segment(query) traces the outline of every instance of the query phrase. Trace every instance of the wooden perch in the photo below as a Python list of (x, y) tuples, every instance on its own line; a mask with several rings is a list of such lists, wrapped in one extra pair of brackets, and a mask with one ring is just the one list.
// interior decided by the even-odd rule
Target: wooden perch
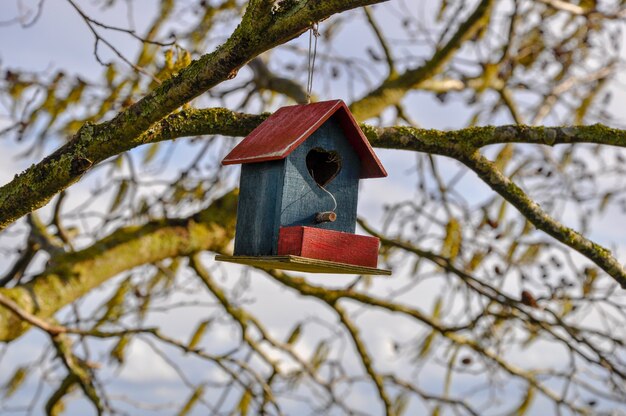
[(328, 211), (324, 212), (320, 212), (316, 213), (315, 218), (315, 223), (333, 222), (337, 220), (337, 215), (335, 212), (331, 211)]

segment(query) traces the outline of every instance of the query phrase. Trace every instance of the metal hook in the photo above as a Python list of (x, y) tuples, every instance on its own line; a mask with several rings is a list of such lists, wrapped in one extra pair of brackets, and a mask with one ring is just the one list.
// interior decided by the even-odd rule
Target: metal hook
[(306, 91), (307, 99), (307, 103), (311, 103), (310, 97), (311, 97), (313, 81), (313, 76), (315, 64), (317, 47), (318, 37), (320, 36), (318, 28), (318, 22), (314, 22), (310, 28), (309, 37), (308, 65), (308, 75)]

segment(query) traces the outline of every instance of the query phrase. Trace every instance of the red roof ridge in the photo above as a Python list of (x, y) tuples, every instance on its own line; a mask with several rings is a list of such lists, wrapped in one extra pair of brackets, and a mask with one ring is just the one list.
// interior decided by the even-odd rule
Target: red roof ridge
[(267, 161), (284, 159), (332, 116), (336, 116), (345, 135), (361, 160), (361, 178), (386, 177), (387, 173), (372, 148), (347, 106), (341, 99), (282, 107), (263, 122), (236, 146), (221, 162), (225, 165), (232, 164), (255, 163)]

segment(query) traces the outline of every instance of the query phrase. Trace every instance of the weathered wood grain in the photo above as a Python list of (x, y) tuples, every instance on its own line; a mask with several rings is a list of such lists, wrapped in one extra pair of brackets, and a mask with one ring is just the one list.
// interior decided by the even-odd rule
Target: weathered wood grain
[(281, 206), (283, 194), (284, 160), (264, 162), (242, 165), (234, 253), (238, 255), (271, 255), (276, 254)]
[[(386, 172), (344, 103), (338, 100), (319, 103), (281, 108), (251, 133), (223, 160), (224, 164), (242, 163), (239, 200), (234, 255), (239, 256), (268, 256), (278, 254), (279, 227), (306, 226), (351, 233), (355, 232), (358, 195), (358, 185), (361, 178), (386, 176)], [(335, 221), (316, 221), (317, 213), (333, 211), (337, 214)], [(314, 179), (315, 172), (322, 176)]]

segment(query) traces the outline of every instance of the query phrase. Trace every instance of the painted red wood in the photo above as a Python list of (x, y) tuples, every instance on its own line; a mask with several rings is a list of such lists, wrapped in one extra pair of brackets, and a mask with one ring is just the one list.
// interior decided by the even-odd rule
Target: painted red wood
[(262, 123), (229, 153), (221, 162), (225, 165), (231, 164), (252, 163), (284, 159), (296, 148), (332, 116), (337, 118), (346, 136), (361, 160), (361, 178), (386, 177), (387, 173), (345, 103), (340, 99), (315, 103), (283, 107), (278, 110)]
[(294, 255), (309, 258), (368, 267), (377, 267), (379, 244), (378, 238), (311, 227), (301, 226), (292, 226), (290, 227), (281, 227), (279, 231), (278, 250), (278, 255)]

